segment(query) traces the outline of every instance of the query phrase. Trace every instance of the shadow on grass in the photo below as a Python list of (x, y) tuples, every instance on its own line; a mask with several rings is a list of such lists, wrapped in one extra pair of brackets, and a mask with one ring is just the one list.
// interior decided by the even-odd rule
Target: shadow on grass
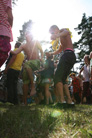
[[(92, 134), (92, 118), (92, 106), (81, 105), (77, 105), (74, 107), (61, 107), (52, 105), (48, 106), (44, 105), (32, 105), (32, 104), (28, 106), (12, 106), (8, 105), (8, 106), (3, 105), (0, 109), (1, 109), (3, 113), (0, 112), (0, 138), (50, 138), (52, 134), (54, 137), (52, 138), (61, 137), (59, 138), (65, 137), (69, 137), (69, 138), (77, 136), (75, 137), (78, 138), (84, 138), (88, 137), (91, 138)], [(89, 123), (90, 121), (90, 125)]]
[[(48, 135), (53, 129), (55, 125), (56, 119), (56, 117), (51, 116), (51, 110), (46, 107), (45, 108), (33, 105), (29, 106), (6, 106), (2, 106), (2, 111), (3, 113), (4, 114), (0, 114), (0, 138), (44, 138), (42, 137), (46, 138)], [(5, 109), (6, 109), (6, 112), (3, 112)]]

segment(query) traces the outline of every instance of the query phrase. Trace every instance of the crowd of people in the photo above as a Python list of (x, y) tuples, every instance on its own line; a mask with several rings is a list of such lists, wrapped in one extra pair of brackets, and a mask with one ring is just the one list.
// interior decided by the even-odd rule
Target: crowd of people
[[(6, 74), (7, 78), (7, 101), (14, 104), (18, 104), (19, 103), (18, 94), (23, 95), (21, 101), (24, 105), (27, 105), (29, 101), (30, 103), (35, 101), (38, 105), (44, 101), (45, 104), (52, 104), (55, 102), (59, 103), (59, 105), (66, 104), (70, 105), (74, 105), (74, 103), (91, 103), (91, 89), (92, 71), (91, 67), (92, 63), (92, 53), (90, 53), (90, 56), (86, 55), (85, 54), (84, 60), (85, 64), (84, 66), (80, 71), (78, 76), (77, 77), (74, 73), (70, 74), (70, 72), (76, 62), (76, 58), (71, 38), (71, 34), (69, 30), (67, 28), (59, 29), (57, 25), (52, 25), (49, 30), (49, 31), (51, 35), (51, 40), (60, 40), (60, 45), (58, 49), (54, 51), (47, 52), (43, 52), (42, 46), (41, 45), (39, 41), (35, 40), (34, 39), (32, 33), (31, 33), (28, 28), (25, 34), (26, 42), (24, 45), (19, 42), (15, 43), (15, 48), (12, 52), (11, 50), (10, 41), (12, 41), (12, 31), (13, 17), (12, 13), (11, 0), (6, 0), (8, 1), (2, 1), (0, 5), (0, 59), (0, 67), (4, 64), (7, 59), (5, 70), (4, 69), (3, 74)], [(54, 55), (57, 55), (60, 54), (60, 57), (57, 64), (56, 64), (54, 59)], [(68, 76), (72, 78), (72, 83), (68, 86), (67, 79)], [(73, 86), (73, 92), (71, 96), (69, 88), (70, 87)], [(83, 79), (81, 76), (80, 78), (82, 70), (83, 72)], [(45, 62), (44, 59), (44, 54), (46, 57)], [(49, 89), (53, 87), (52, 91)]]

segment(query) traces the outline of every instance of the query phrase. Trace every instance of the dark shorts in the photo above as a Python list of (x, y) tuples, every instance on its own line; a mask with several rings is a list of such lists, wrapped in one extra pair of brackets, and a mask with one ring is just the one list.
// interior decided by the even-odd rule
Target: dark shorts
[(61, 82), (64, 84), (66, 84), (66, 80), (68, 75), (69, 75), (70, 71), (73, 67), (73, 66), (76, 62), (76, 57), (73, 51), (69, 50), (65, 50), (67, 51), (64, 51), (63, 55), (61, 57), (57, 66), (57, 68), (55, 74), (54, 80), (54, 84), (58, 84), (56, 83)]
[(1, 37), (0, 35), (0, 68), (2, 66), (8, 57), (9, 53), (11, 49), (11, 47), (9, 39), (6, 38), (8, 37)]

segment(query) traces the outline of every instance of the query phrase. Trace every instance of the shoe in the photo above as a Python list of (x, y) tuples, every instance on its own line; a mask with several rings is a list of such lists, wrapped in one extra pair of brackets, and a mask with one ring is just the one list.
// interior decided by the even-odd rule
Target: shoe
[(74, 107), (76, 105), (74, 104), (76, 103), (72, 102), (68, 104), (68, 107)]

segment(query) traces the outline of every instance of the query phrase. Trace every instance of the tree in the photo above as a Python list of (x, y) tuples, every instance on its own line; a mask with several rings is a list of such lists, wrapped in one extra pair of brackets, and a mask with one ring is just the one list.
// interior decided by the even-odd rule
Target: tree
[(32, 28), (32, 24), (33, 24), (32, 20), (29, 20), (29, 21), (23, 24), (22, 26), (22, 30), (20, 30), (20, 36), (18, 37), (18, 41), (22, 42), (25, 41), (25, 33), (28, 29), (30, 31)]
[(87, 18), (85, 13), (84, 13), (80, 24), (79, 24), (77, 28), (74, 29), (78, 31), (78, 35), (81, 35), (81, 37), (78, 42), (75, 42), (74, 44), (74, 48), (78, 48), (80, 51), (78, 54), (79, 61), (81, 62), (85, 54), (88, 54), (89, 55), (92, 50), (92, 16)]
[(15, 5), (16, 5), (16, 1), (19, 1), (17, 0), (12, 0), (12, 4)]

